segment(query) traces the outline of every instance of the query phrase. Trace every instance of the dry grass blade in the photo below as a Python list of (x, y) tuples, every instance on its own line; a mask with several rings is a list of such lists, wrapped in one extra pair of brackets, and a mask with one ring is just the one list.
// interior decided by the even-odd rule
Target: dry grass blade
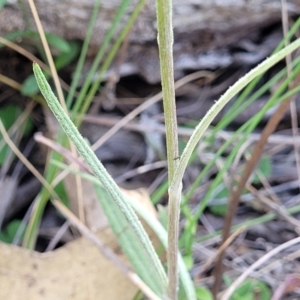
[(1, 120), (0, 121), (0, 131), (4, 139), (8, 145), (15, 154), (30, 171), (45, 187), (51, 194), (57, 198), (59, 198), (51, 186), (38, 171), (27, 159), (20, 151), (12, 141), (9, 137), (6, 130), (5, 129)]
[(166, 161), (159, 161), (152, 163), (141, 166), (126, 172), (115, 179), (115, 180), (117, 183), (122, 182), (135, 176), (143, 174), (156, 169), (165, 168), (167, 167)]
[[(63, 92), (60, 84), (58, 75), (55, 66), (53, 58), (48, 44), (46, 38), (36, 7), (33, 0), (28, 0), (35, 21), (42, 43), (50, 68), (56, 89), (57, 90), (58, 98), (65, 112), (67, 112), (67, 109), (65, 101)], [(75, 177), (76, 181), (77, 197), (79, 215), (81, 220), (84, 221), (85, 219), (83, 205), (83, 199), (82, 184), (80, 176), (76, 175)], [(72, 152), (76, 157), (76, 149), (71, 142), (71, 148)]]
[(14, 80), (13, 80), (6, 76), (2, 74), (0, 74), (0, 82), (2, 82), (7, 85), (17, 90), (21, 90), (22, 86), (22, 85)]
[[(2, 74), (0, 74), (0, 82), (1, 82), (16, 90), (21, 91), (22, 89), (22, 85), (16, 81)], [(38, 95), (34, 96), (32, 96), (32, 100), (33, 99), (37, 102), (41, 104), (44, 104), (44, 102), (42, 98)]]
[(13, 199), (15, 196), (15, 192), (17, 189), (18, 184), (18, 180), (17, 179), (12, 177), (6, 176), (5, 178), (0, 180), (0, 192), (1, 196), (0, 201), (0, 231), (2, 228), (2, 226), (6, 215), (9, 208), (10, 203), (12, 203)]
[(300, 286), (300, 274), (291, 274), (286, 276), (285, 281), (281, 283), (274, 293), (271, 300), (279, 300), (283, 299), (283, 296), (287, 293), (293, 292), (294, 290)]
[(55, 85), (58, 95), (60, 102), (64, 109), (66, 110), (66, 106), (63, 93), (61, 87), (58, 76), (50, 50), (49, 46), (46, 39), (45, 33), (42, 26), (36, 7), (33, 0), (28, 0), (38, 31), (39, 32), (43, 47), (45, 51), (46, 55), (50, 68)]
[[(37, 62), (42, 68), (48, 72), (50, 72), (50, 68), (34, 55), (25, 49), (21, 47), (15, 43), (11, 42), (0, 36), (0, 43), (1, 43), (14, 50), (30, 60), (33, 61)], [(69, 88), (69, 85), (59, 78), (60, 83), (62, 87), (66, 90), (70, 89)]]
[[(109, 127), (114, 126), (122, 120), (118, 117), (101, 115), (101, 117), (93, 115), (86, 114), (83, 119), (86, 123), (103, 125)], [(132, 122), (124, 125), (123, 128), (138, 132), (154, 132), (165, 133), (165, 126), (158, 124), (148, 126)], [(300, 144), (300, 136), (295, 139), (292, 137), (276, 133), (269, 136), (268, 144), (277, 144), (282, 143), (284, 146), (289, 145), (294, 145), (295, 142)], [(193, 134), (193, 129), (180, 127), (178, 129), (178, 136), (189, 137)], [(235, 133), (231, 131), (222, 131), (222, 130), (215, 134), (217, 138), (221, 138), (225, 140), (230, 138)], [(260, 133), (250, 133), (247, 142), (248, 144), (246, 148), (250, 147), (250, 144), (260, 139)], [(212, 130), (207, 130), (204, 136), (210, 136)]]
[(34, 135), (34, 139), (38, 142), (47, 146), (53, 150), (59, 153), (67, 160), (71, 163), (72, 163), (80, 167), (81, 170), (88, 173), (91, 173), (87, 166), (86, 165), (82, 160), (82, 159), (77, 156), (74, 156), (72, 152), (67, 149), (63, 147), (58, 143), (42, 135), (43, 134), (39, 132)]

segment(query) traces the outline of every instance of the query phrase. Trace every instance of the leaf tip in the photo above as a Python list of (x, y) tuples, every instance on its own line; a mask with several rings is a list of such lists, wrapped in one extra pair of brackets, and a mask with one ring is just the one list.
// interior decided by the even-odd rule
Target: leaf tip
[(33, 62), (33, 69), (37, 68), (38, 67), (39, 67), (38, 63), (34, 61)]

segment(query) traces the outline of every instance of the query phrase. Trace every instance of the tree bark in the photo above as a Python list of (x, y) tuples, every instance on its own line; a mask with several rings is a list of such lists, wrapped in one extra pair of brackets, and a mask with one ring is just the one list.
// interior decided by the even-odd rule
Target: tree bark
[[(216, 0), (212, 1), (190, 0), (173, 0), (175, 77), (179, 77), (183, 70), (201, 68), (201, 56), (204, 52), (219, 48), (223, 48), (244, 38), (257, 38), (257, 28), (263, 28), (281, 20), (281, 1), (255, 0)], [(158, 54), (156, 36), (155, 1), (151, 0), (147, 2), (130, 35), (126, 58), (121, 69), (121, 75), (132, 74), (139, 74), (151, 83), (160, 82), (158, 60)], [(67, 40), (84, 40), (87, 28), (95, 0), (36, 0), (35, 2), (43, 25), (46, 32), (55, 34)], [(11, 0), (0, 11), (0, 35), (4, 36), (8, 33), (18, 30), (36, 29), (27, 2)], [(109, 27), (121, 0), (103, 0), (94, 32), (90, 47), (89, 55), (94, 56)], [(288, 4), (289, 13), (296, 14), (300, 12), (300, 0), (290, 0)], [(119, 27), (120, 30), (139, 0), (132, 0), (125, 16)]]

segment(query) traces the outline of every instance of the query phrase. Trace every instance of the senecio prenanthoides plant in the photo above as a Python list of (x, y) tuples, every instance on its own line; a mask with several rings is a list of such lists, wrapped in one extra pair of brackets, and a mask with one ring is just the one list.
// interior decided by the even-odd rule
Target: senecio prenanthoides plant
[[(201, 121), (196, 127), (183, 152), (179, 158), (177, 130), (173, 69), (172, 44), (173, 44), (172, 23), (172, 11), (171, 0), (157, 0), (158, 39), (160, 56), (162, 83), (163, 97), (166, 126), (167, 153), (168, 157), (169, 177), (169, 213), (168, 236), (168, 277), (164, 269), (148, 236), (132, 208), (126, 200), (117, 185), (80, 134), (78, 130), (62, 107), (52, 91), (38, 64), (34, 63), (33, 68), (34, 73), (41, 92), (45, 98), (49, 107), (52, 111), (63, 129), (67, 135), (108, 193), (118, 206), (122, 212), (139, 239), (150, 259), (155, 267), (156, 273), (165, 288), (164, 294), (166, 299), (177, 300), (178, 282), (177, 268), (178, 260), (178, 228), (182, 182), (183, 175), (193, 151), (206, 130), (214, 118), (227, 103), (249, 83), (256, 77), (260, 75), (300, 46), (300, 39), (298, 39), (279, 52), (271, 56), (239, 80), (231, 87), (226, 92), (212, 107)], [(192, 288), (186, 291), (186, 299), (196, 300), (196, 291)]]

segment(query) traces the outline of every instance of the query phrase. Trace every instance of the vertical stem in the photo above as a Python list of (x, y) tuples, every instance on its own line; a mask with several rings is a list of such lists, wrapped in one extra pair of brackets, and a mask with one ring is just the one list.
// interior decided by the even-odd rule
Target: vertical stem
[[(157, 9), (158, 39), (159, 51), (163, 101), (165, 119), (167, 148), (168, 172), (169, 182), (172, 182), (179, 159), (176, 110), (174, 80), (173, 57), (173, 51), (172, 47), (173, 43), (172, 18), (172, 0), (156, 0)], [(168, 295), (170, 299), (175, 300), (177, 299), (178, 278), (178, 243), (179, 221), (181, 190), (179, 188), (179, 192), (170, 194), (169, 199), (168, 235), (168, 251), (167, 255), (168, 263), (168, 276), (169, 280)]]

